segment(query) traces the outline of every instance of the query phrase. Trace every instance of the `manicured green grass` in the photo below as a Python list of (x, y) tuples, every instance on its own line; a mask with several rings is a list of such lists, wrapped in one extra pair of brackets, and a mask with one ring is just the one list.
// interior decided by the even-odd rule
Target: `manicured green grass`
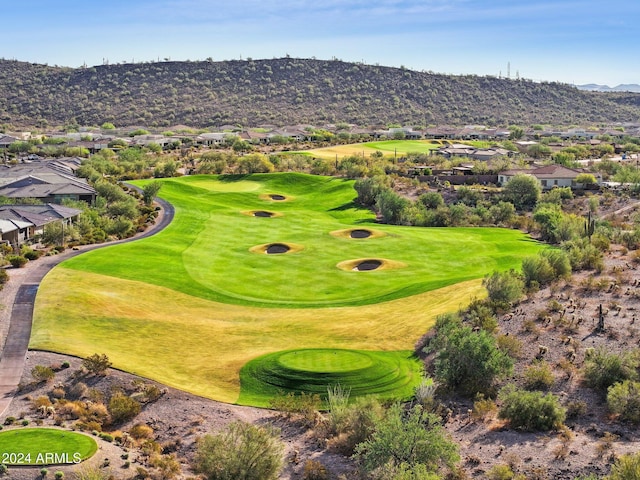
[[(116, 367), (206, 397), (227, 402), (266, 403), (260, 387), (241, 391), (240, 371), (250, 360), (283, 350), (327, 348), (360, 351), (398, 352), (411, 350), (418, 337), (428, 331), (438, 314), (462, 308), (471, 298), (485, 295), (480, 278), (494, 270), (517, 267), (522, 257), (536, 252), (542, 247), (520, 232), (490, 228), (438, 229), (377, 225), (371, 212), (354, 205), (353, 181), (299, 174), (272, 174), (237, 177), (195, 176), (164, 180), (161, 195), (176, 206), (176, 219), (167, 229), (147, 239), (89, 252), (64, 262), (45, 277), (38, 290), (30, 348), (47, 350), (85, 357), (95, 353), (106, 353)], [(385, 258), (383, 269), (359, 273), (343, 266), (353, 259)], [(296, 247), (284, 255), (265, 255), (263, 246), (272, 243), (284, 243)], [(351, 239), (347, 232), (353, 229), (371, 229), (375, 234), (365, 239)], [(268, 218), (252, 216), (255, 211), (271, 211), (279, 215)], [(271, 194), (283, 195), (285, 200), (272, 200)]]
[(405, 155), (411, 153), (427, 153), (431, 150), (439, 148), (442, 144), (437, 141), (425, 140), (386, 140), (381, 141), (343, 145), (338, 145), (299, 152), (286, 152), (289, 153), (298, 153), (308, 155), (317, 158), (335, 159), (336, 155), (340, 159), (346, 156), (356, 155), (363, 156), (361, 155), (369, 156), (373, 153), (379, 151), (386, 155)]
[[(506, 229), (466, 228), (416, 228), (374, 224), (374, 214), (353, 204), (355, 194), (352, 181), (298, 174), (249, 175), (242, 178), (188, 177), (164, 181), (161, 195), (175, 205), (177, 214), (173, 224), (160, 234), (138, 242), (93, 251), (65, 262), (64, 267), (153, 284), (214, 301), (247, 305), (305, 308), (372, 304), (417, 294), (483, 276), (493, 270), (517, 267), (523, 256), (535, 253), (541, 247), (520, 232)], [(404, 264), (406, 268), (384, 269), (367, 272), (344, 271), (336, 266), (342, 262), (362, 258), (380, 258)], [(376, 229), (386, 235), (377, 238), (361, 239), (338, 238), (330, 233), (351, 226)], [(267, 255), (252, 248), (275, 242), (301, 246), (287, 255)], [(279, 213), (278, 217), (260, 218), (242, 213), (254, 210), (269, 210)], [(272, 201), (268, 194), (283, 194), (286, 201)]]
[(318, 394), (325, 400), (328, 386), (339, 385), (344, 389), (349, 390), (352, 398), (367, 395), (375, 395), (380, 398), (407, 399), (413, 395), (414, 389), (421, 381), (422, 365), (409, 351), (395, 352), (381, 352), (333, 349), (302, 349), (277, 352), (256, 358), (245, 365), (240, 372), (241, 391), (238, 403), (252, 405), (269, 406), (269, 401), (279, 394), (304, 392), (310, 394)]
[(95, 454), (98, 447), (96, 441), (87, 435), (55, 429), (39, 428), (28, 428), (0, 432), (0, 463), (8, 465), (50, 465), (79, 463)]

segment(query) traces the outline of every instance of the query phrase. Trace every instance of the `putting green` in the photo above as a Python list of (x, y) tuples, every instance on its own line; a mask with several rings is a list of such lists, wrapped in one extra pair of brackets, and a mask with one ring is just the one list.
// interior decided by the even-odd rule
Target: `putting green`
[(290, 392), (316, 394), (325, 400), (328, 386), (337, 385), (349, 390), (352, 398), (365, 395), (375, 395), (380, 398), (408, 399), (413, 395), (414, 389), (421, 381), (422, 365), (409, 351), (393, 352), (384, 352), (330, 349), (299, 349), (272, 353), (255, 359), (247, 363), (240, 372), (241, 392), (238, 403), (263, 406), (268, 406), (271, 399), (277, 395)]
[(40, 428), (30, 428), (26, 429), (18, 429), (0, 432), (0, 463), (7, 465), (43, 465), (76, 464), (93, 456), (98, 448), (96, 441), (92, 438), (83, 434), (56, 429)]

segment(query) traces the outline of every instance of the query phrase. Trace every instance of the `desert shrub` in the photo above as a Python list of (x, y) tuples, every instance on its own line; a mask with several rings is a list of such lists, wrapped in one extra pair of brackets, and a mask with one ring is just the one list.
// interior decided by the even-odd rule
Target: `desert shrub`
[(464, 317), (473, 327), (477, 327), (489, 332), (495, 332), (498, 326), (497, 318), (494, 311), (494, 306), (502, 307), (497, 305), (490, 305), (488, 301), (475, 299), (470, 304), (464, 313)]
[(141, 405), (138, 401), (120, 392), (116, 392), (111, 398), (109, 402), (108, 409), (113, 423), (117, 424), (130, 420), (140, 413)]
[(24, 267), (28, 261), (24, 256), (18, 255), (11, 255), (6, 258), (9, 263), (15, 268), (19, 268)]
[(551, 393), (544, 395), (540, 392), (536, 391), (517, 390), (513, 385), (509, 385), (501, 390), (499, 395), (502, 405), (498, 413), (499, 417), (508, 420), (513, 428), (529, 431), (545, 431), (560, 427), (564, 422), (566, 414), (565, 410), (560, 404), (557, 398)]
[(4, 464), (0, 464), (0, 475), (4, 475), (5, 474), (9, 471), (8, 467)]
[(418, 404), (406, 413), (400, 404), (395, 404), (388, 409), (386, 417), (380, 421), (371, 437), (356, 447), (356, 456), (365, 472), (373, 472), (391, 462), (395, 468), (405, 464), (410, 467), (423, 464), (427, 472), (436, 473), (441, 465), (453, 466), (459, 459), (456, 445), (448, 436), (445, 430), (440, 424), (440, 418), (436, 415), (425, 411)]
[(30, 249), (26, 249), (22, 254), (27, 260), (34, 260), (38, 259), (41, 255), (41, 253)]
[(605, 348), (601, 347), (586, 355), (583, 371), (584, 378), (587, 385), (603, 392), (615, 383), (627, 380), (633, 380), (637, 379), (637, 370), (640, 363), (640, 359), (637, 351), (626, 352), (621, 354), (609, 353)]
[(107, 369), (111, 367), (111, 362), (106, 354), (98, 354), (96, 353), (86, 358), (82, 361), (82, 365), (90, 374), (99, 375), (103, 375)]
[(511, 480), (515, 478), (515, 474), (509, 465), (503, 464), (495, 465), (487, 472), (486, 478), (489, 480)]
[(44, 479), (48, 473), (48, 469), (44, 468), (41, 468), (40, 470), (40, 474)]
[(43, 407), (47, 407), (52, 406), (52, 403), (48, 396), (44, 395), (45, 396), (40, 396), (33, 400), (32, 401), (32, 405), (34, 410), (37, 410)]
[(316, 416), (316, 412), (322, 407), (322, 400), (318, 394), (308, 393), (303, 392), (299, 394), (292, 392), (285, 393), (280, 391), (275, 397), (270, 400), (270, 407), (276, 410), (286, 413), (290, 415), (295, 414), (301, 415), (304, 421), (309, 425), (313, 423)]
[[(410, 464), (404, 463), (397, 464), (390, 461), (369, 474), (367, 479), (372, 480), (439, 480), (443, 478), (438, 473), (430, 472), (427, 466), (422, 464)], [(467, 477), (453, 477), (454, 467), (449, 473), (446, 478), (454, 480), (456, 478), (463, 479)]]
[(105, 441), (111, 443), (113, 442), (114, 438), (111, 434), (105, 433), (100, 433), (98, 437)]
[(549, 363), (545, 361), (535, 362), (535, 363), (527, 368), (524, 373), (524, 384), (526, 389), (531, 390), (545, 390), (549, 388), (553, 385), (554, 381), (553, 369)]
[(70, 398), (75, 399), (80, 399), (85, 397), (88, 393), (88, 388), (86, 384), (82, 382), (78, 382), (70, 388), (68, 393)]
[(627, 454), (619, 457), (612, 466), (610, 475), (608, 476), (608, 480), (635, 480), (640, 478), (640, 453), (633, 454)]
[(496, 344), (497, 348), (508, 355), (512, 358), (516, 359), (521, 357), (522, 351), (522, 341), (515, 336), (511, 335), (498, 335), (496, 338)]
[(622, 420), (636, 424), (640, 423), (640, 382), (626, 380), (609, 386), (607, 396), (607, 406), (612, 413), (619, 415)]
[(283, 455), (284, 447), (281, 441), (277, 438), (278, 432), (270, 428), (237, 421), (229, 425), (225, 431), (212, 435), (206, 435), (198, 440), (196, 453), (193, 463), (194, 472), (203, 474), (208, 480), (273, 480), (277, 479), (283, 464)]
[(56, 471), (54, 474), (54, 478), (57, 480), (61, 480), (65, 477), (64, 472), (60, 471)]
[(512, 304), (522, 297), (524, 290), (524, 283), (521, 275), (514, 270), (502, 272), (494, 272), (483, 279), (483, 285), (487, 290), (489, 299), (495, 304), (507, 306)]
[(576, 400), (574, 401), (570, 401), (567, 405), (567, 412), (566, 414), (568, 419), (576, 418), (585, 414), (587, 410), (587, 403), (583, 401)]
[(307, 460), (304, 466), (302, 480), (329, 480), (329, 474), (325, 466), (321, 462), (313, 460)]
[(35, 365), (31, 371), (31, 375), (36, 382), (51, 381), (55, 377), (55, 373), (52, 368), (46, 366), (40, 365)]
[(173, 454), (155, 455), (150, 459), (149, 464), (153, 467), (159, 470), (162, 479), (166, 479), (169, 480), (177, 477), (181, 471), (181, 467), (176, 455), (172, 453)]
[(437, 402), (435, 395), (438, 386), (436, 382), (434, 382), (432, 378), (427, 378), (422, 379), (421, 383), (416, 387), (414, 391), (414, 395), (419, 404), (427, 411), (434, 411), (436, 408)]
[(495, 380), (503, 377), (511, 372), (513, 368), (513, 361), (507, 354), (496, 348), (495, 338), (489, 333), (483, 330), (474, 333), (471, 327), (461, 325), (458, 318), (447, 316), (440, 316), (436, 321), (436, 335), (427, 349), (435, 352), (435, 373), (438, 380), (450, 387), (468, 395), (474, 395), (479, 392), (484, 393), (492, 387)]
[(494, 414), (497, 410), (497, 406), (494, 400), (484, 397), (484, 395), (479, 395), (476, 399), (473, 404), (472, 414), (473, 418), (478, 420), (486, 418)]
[(129, 433), (134, 439), (138, 440), (151, 438), (154, 434), (152, 427), (142, 424), (138, 424), (130, 428)]
[(356, 446), (369, 438), (375, 430), (377, 425), (384, 416), (385, 412), (377, 399), (370, 397), (362, 397), (347, 406), (345, 413), (341, 414), (339, 420), (332, 418), (333, 414), (331, 410), (328, 415), (330, 432), (336, 436), (328, 442), (330, 448), (345, 455), (351, 455), (354, 453)]
[(6, 284), (9, 279), (9, 275), (5, 269), (4, 268), (0, 268), (0, 289), (2, 289), (4, 285), (5, 284)]

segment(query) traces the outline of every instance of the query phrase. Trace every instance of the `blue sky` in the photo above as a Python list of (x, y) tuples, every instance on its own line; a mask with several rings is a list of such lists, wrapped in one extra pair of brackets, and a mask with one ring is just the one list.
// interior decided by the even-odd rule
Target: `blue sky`
[(622, 83), (640, 83), (640, 63), (637, 59), (640, 42), (640, 2), (625, 0), (594, 1), (534, 0), (523, 2), (516, 0), (328, 0), (324, 1), (288, 0), (236, 0), (230, 3), (211, 0), (112, 0), (108, 1), (44, 0), (4, 1), (0, 34), (0, 57), (63, 66), (99, 65), (107, 60), (112, 63), (164, 60), (202, 60), (210, 57), (215, 60), (272, 58), (285, 56), (326, 59), (333, 58), (451, 74), (506, 75), (509, 63), (511, 77), (580, 84), (591, 83), (614, 85)]

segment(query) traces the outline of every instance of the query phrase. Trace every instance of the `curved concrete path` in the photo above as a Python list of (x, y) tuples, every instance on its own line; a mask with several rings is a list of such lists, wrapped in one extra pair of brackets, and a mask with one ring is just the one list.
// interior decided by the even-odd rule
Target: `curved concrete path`
[[(153, 235), (168, 226), (174, 218), (174, 209), (172, 205), (162, 199), (156, 199), (162, 208), (162, 213), (156, 223), (143, 232), (132, 237), (126, 239), (82, 247), (78, 250), (70, 250), (58, 255), (47, 257), (42, 257), (33, 263), (37, 263), (23, 280), (14, 297), (7, 336), (0, 358), (0, 417), (4, 414), (17, 392), (24, 368), (31, 331), (35, 298), (37, 293), (40, 282), (51, 269), (62, 261), (85, 252), (111, 245), (130, 242)], [(10, 298), (8, 303), (12, 303)]]

